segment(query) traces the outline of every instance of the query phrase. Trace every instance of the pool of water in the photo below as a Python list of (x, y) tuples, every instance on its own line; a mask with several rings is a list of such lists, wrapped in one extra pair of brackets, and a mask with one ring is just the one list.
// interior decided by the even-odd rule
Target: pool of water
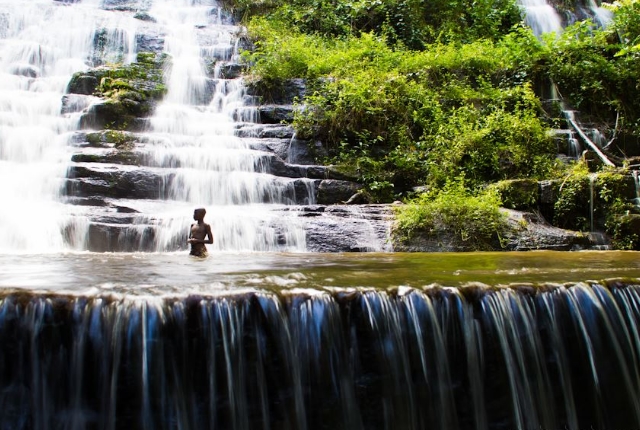
[(452, 253), (362, 253), (338, 254), (282, 253), (213, 253), (203, 260), (180, 253), (85, 253), (31, 254), (0, 254), (0, 288), (7, 290), (14, 288), (80, 294), (94, 294), (110, 292), (139, 295), (176, 294), (212, 294), (249, 289), (348, 288), (390, 288), (405, 286), (418, 288), (433, 284), (456, 287), (475, 282), (491, 285), (565, 283), (616, 278), (640, 278), (640, 252), (599, 251), (565, 252), (541, 251), (536, 252)]

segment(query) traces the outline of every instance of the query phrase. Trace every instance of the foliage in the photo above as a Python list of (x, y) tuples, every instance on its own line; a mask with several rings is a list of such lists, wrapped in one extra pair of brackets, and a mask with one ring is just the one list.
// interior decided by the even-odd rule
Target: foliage
[[(293, 123), (298, 137), (323, 143), (330, 159), (323, 161), (356, 175), (373, 202), (412, 197), (418, 188), (432, 190), (411, 208), (438, 204), (446, 211), (445, 201), (458, 202), (460, 194), (451, 192), (451, 182), (467, 190), (483, 189), (490, 184), (505, 180), (491, 192), (500, 192), (506, 206), (532, 210), (536, 204), (535, 180), (558, 178), (553, 223), (562, 227), (587, 230), (591, 221), (589, 210), (591, 188), (596, 181), (582, 163), (563, 167), (555, 158), (557, 150), (550, 136), (550, 127), (563, 126), (559, 107), (579, 109), (583, 117), (617, 128), (621, 138), (628, 139), (627, 133), (640, 135), (640, 0), (621, 0), (607, 7), (615, 11), (613, 22), (606, 28), (598, 28), (591, 21), (576, 22), (559, 35), (549, 35), (540, 41), (523, 24), (515, 0), (435, 0), (427, 4), (419, 0), (294, 0), (286, 3), (273, 0), (225, 0), (226, 5), (244, 18), (255, 49), (242, 55), (250, 67), (250, 81), (271, 90), (285, 87), (288, 79), (303, 78), (308, 86), (302, 109), (297, 109)], [(617, 181), (608, 181), (597, 200), (595, 221), (615, 236), (622, 229), (615, 226), (628, 202), (610, 198), (605, 190)], [(540, 86), (552, 81), (562, 99), (546, 112), (540, 99)], [(420, 225), (422, 210), (407, 209), (408, 225)], [(525, 183), (529, 185), (516, 189), (510, 184)]]
[(537, 208), (538, 204), (538, 199), (539, 187), (537, 181), (530, 179), (522, 179), (518, 180), (508, 180), (500, 181), (490, 185), (490, 189), (493, 189), (500, 197), (503, 207), (518, 210), (531, 210)]
[(595, 183), (597, 191), (598, 204), (595, 209), (601, 213), (604, 220), (605, 231), (610, 235), (614, 246), (618, 249), (640, 249), (640, 238), (638, 235), (639, 231), (632, 229), (633, 225), (638, 225), (630, 214), (639, 211), (637, 207), (629, 197), (635, 194), (635, 185), (630, 183), (631, 176), (626, 171), (616, 170), (610, 170), (599, 173)]
[(412, 49), (422, 49), (426, 45), (434, 42), (469, 41), (481, 38), (498, 39), (509, 31), (512, 26), (521, 21), (520, 11), (515, 1), (511, 0), (433, 0), (427, 4), (420, 0), (297, 0), (286, 2), (277, 2), (273, 0), (225, 0), (225, 6), (247, 21), (257, 15), (265, 16), (279, 27), (289, 29), (294, 28), (305, 34), (313, 34), (329, 38), (342, 38), (371, 32), (389, 39), (393, 43), (400, 43)]
[(554, 224), (561, 227), (585, 231), (604, 231), (609, 234), (618, 247), (628, 247), (629, 243), (622, 233), (621, 216), (636, 210), (630, 197), (634, 193), (633, 186), (630, 182), (630, 176), (627, 171), (610, 169), (597, 173), (590, 173), (586, 163), (577, 163), (565, 178), (559, 187), (554, 209)]
[(466, 244), (473, 249), (490, 249), (492, 244), (507, 227), (506, 216), (500, 210), (500, 199), (495, 192), (487, 191), (474, 195), (467, 191), (461, 182), (448, 183), (443, 189), (423, 194), (411, 203), (397, 208), (397, 220), (396, 233), (404, 237), (410, 237), (420, 232), (433, 236), (453, 235), (456, 239)]
[(621, 130), (640, 136), (640, 84), (640, 53), (638, 48), (640, 41), (640, 20), (638, 16), (640, 5), (637, 0), (624, 0), (611, 6), (615, 11), (612, 24), (603, 29), (597, 28), (590, 20), (578, 22), (566, 28), (560, 37), (547, 39), (545, 61), (548, 66), (548, 74), (557, 85), (565, 99), (577, 109), (602, 121), (614, 122), (617, 116)]
[(574, 165), (563, 180), (558, 189), (557, 196), (554, 206), (554, 216), (553, 223), (559, 227), (586, 231), (590, 231), (591, 214), (590, 211), (590, 189), (592, 178), (586, 163), (581, 162)]

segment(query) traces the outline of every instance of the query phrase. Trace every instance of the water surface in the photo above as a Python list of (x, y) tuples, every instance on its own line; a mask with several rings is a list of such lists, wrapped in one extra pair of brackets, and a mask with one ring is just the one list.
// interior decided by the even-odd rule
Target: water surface
[(388, 288), (406, 286), (418, 288), (433, 284), (456, 287), (473, 282), (485, 283), (489, 285), (567, 283), (616, 278), (640, 278), (640, 253), (619, 251), (591, 251), (569, 252), (537, 251), (532, 252), (448, 253), (351, 253), (347, 254), (293, 253), (213, 253), (204, 259), (190, 257), (185, 252), (171, 253), (86, 253), (26, 254), (0, 254), (0, 287), (73, 292), (80, 293), (119, 292), (130, 294), (171, 294), (212, 293), (237, 291), (248, 288), (272, 289), (323, 288)]

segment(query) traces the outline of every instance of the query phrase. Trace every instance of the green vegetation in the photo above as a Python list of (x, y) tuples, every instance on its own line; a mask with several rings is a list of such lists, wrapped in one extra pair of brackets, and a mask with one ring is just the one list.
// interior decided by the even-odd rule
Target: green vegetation
[[(613, 23), (603, 30), (590, 21), (576, 23), (559, 35), (549, 35), (541, 41), (522, 25), (521, 13), (514, 0), (436, 0), (427, 6), (419, 0), (296, 0), (284, 3), (273, 0), (227, 0), (226, 5), (244, 19), (255, 49), (244, 53), (253, 85), (263, 88), (265, 95), (277, 93), (289, 79), (302, 78), (307, 82), (307, 96), (298, 102), (306, 107), (297, 111), (293, 124), (299, 137), (322, 141), (330, 159), (322, 161), (357, 176), (372, 201), (417, 198), (401, 216), (400, 229), (405, 235), (434, 223), (426, 214), (435, 210), (468, 213), (468, 206), (486, 205), (482, 196), (499, 194), (507, 207), (534, 209), (537, 197), (536, 180), (549, 179), (557, 181), (558, 200), (554, 208), (554, 225), (589, 230), (590, 217), (583, 213), (588, 202), (592, 178), (583, 166), (557, 162), (557, 150), (549, 131), (562, 124), (558, 102), (549, 107), (541, 99), (541, 83), (554, 81), (566, 106), (575, 108), (619, 141), (640, 135), (640, 1), (624, 0), (608, 6), (616, 12)], [(598, 215), (610, 233), (616, 236), (616, 221), (630, 209), (627, 197), (606, 197)], [(458, 223), (445, 217), (435, 224)], [(477, 237), (488, 237), (478, 224)], [(626, 154), (613, 154), (616, 161), (622, 160)], [(459, 229), (460, 239), (471, 234)], [(416, 189), (430, 190), (418, 197)], [(450, 183), (457, 184), (452, 193)]]
[(451, 236), (459, 243), (464, 245), (468, 250), (480, 250), (493, 249), (500, 236), (508, 227), (505, 214), (500, 211), (500, 200), (495, 192), (486, 192), (476, 195), (470, 195), (464, 188), (460, 182), (448, 185), (441, 190), (430, 193), (424, 193), (410, 205), (403, 206), (398, 209), (397, 220), (397, 234), (402, 238), (408, 239), (417, 234), (423, 234), (436, 237)]

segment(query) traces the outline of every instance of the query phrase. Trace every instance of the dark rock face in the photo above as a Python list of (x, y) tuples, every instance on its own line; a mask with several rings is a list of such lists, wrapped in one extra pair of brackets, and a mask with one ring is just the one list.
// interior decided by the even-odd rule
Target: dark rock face
[(91, 95), (95, 92), (99, 83), (99, 78), (94, 74), (85, 74), (81, 73), (73, 76), (71, 80), (68, 85), (67, 90), (68, 93), (76, 94)]
[(321, 180), (318, 190), (318, 196), (317, 200), (319, 204), (332, 204), (343, 203), (347, 201), (362, 188), (362, 185), (353, 182), (333, 179)]
[(155, 199), (163, 197), (163, 189), (165, 184), (173, 179), (171, 174), (161, 175), (147, 170), (139, 169), (125, 171), (115, 166), (96, 167), (80, 165), (76, 165), (69, 168), (68, 173), (68, 180), (66, 189), (68, 196), (85, 197), (96, 195), (117, 198)]

